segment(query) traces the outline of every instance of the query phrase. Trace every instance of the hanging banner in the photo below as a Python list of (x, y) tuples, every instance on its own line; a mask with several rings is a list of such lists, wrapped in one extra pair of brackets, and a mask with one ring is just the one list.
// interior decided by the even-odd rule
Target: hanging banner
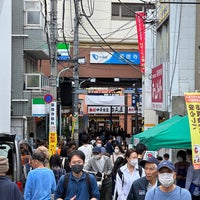
[(138, 48), (140, 56), (140, 70), (143, 74), (145, 71), (145, 22), (144, 24), (146, 14), (144, 13), (146, 12), (135, 12), (136, 24), (138, 39)]
[(191, 139), (192, 153), (192, 160), (194, 167), (194, 169), (200, 169), (200, 93), (185, 93), (185, 98), (188, 115), (189, 122), (190, 128)]

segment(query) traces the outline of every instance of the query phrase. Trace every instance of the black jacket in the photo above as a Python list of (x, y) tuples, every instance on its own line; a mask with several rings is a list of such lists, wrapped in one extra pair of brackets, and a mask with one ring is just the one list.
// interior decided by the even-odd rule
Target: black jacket
[[(146, 175), (145, 177), (142, 177), (133, 182), (133, 183), (129, 192), (129, 196), (128, 194), (127, 200), (144, 200), (145, 198), (146, 192), (147, 194), (147, 190), (149, 183), (147, 179), (146, 180)], [(158, 180), (157, 185), (160, 185), (160, 183)]]

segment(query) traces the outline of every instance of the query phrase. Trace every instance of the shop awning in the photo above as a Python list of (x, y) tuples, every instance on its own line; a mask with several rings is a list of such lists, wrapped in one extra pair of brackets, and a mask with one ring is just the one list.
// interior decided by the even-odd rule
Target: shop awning
[(188, 116), (180, 117), (182, 116), (175, 116), (143, 132), (133, 136), (133, 139), (134, 143), (139, 141), (141, 143), (145, 144), (148, 148), (148, 150), (154, 150), (152, 151), (158, 150), (162, 148), (184, 149), (192, 148), (191, 147), (191, 143), (190, 130), (189, 125)]

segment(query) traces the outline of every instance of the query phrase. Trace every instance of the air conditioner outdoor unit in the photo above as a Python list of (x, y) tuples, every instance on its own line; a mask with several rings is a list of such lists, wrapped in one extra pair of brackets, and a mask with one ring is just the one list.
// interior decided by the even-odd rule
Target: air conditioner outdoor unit
[(29, 74), (25, 74), (25, 89), (28, 90), (48, 90), (49, 88), (49, 79), (42, 74), (38, 73), (27, 73)]

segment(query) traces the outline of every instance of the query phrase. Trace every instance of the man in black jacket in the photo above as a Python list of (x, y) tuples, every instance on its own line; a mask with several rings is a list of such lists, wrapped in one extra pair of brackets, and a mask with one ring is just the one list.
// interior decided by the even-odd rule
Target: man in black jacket
[(140, 163), (140, 165), (144, 168), (146, 176), (140, 178), (133, 182), (133, 183), (129, 192), (129, 194), (127, 198), (127, 200), (144, 200), (146, 194), (149, 189), (157, 187), (160, 184), (157, 178), (158, 170), (157, 171), (158, 160), (154, 157), (153, 156), (146, 159), (147, 160), (142, 160)]
[(18, 187), (16, 183), (12, 182), (6, 175), (7, 172), (9, 168), (8, 161), (8, 159), (6, 157), (2, 156), (0, 156), (0, 199), (3, 200), (23, 200), (23, 196)]

